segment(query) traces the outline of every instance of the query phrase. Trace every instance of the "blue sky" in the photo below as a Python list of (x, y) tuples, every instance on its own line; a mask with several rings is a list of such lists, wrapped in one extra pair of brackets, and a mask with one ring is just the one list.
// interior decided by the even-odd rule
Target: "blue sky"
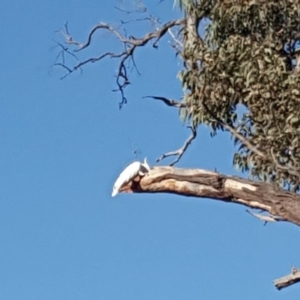
[[(176, 76), (180, 66), (165, 39), (158, 51), (149, 47), (138, 51), (136, 61), (142, 75), (132, 74), (132, 84), (127, 91), (129, 103), (120, 111), (118, 107), (119, 95), (112, 92), (117, 62), (110, 60), (87, 66), (82, 74), (78, 73), (61, 80), (62, 70), (50, 68), (59, 50), (52, 39), (60, 38), (55, 32), (68, 20), (70, 30), (78, 40), (83, 40), (93, 25), (100, 21), (116, 24), (123, 15), (113, 7), (127, 1), (114, 1), (2, 0), (0, 14), (1, 47), (0, 100), (0, 298), (8, 300), (142, 299), (217, 299), (270, 300), (294, 298), (299, 294), (299, 286), (293, 286), (277, 293), (271, 281), (289, 273), (291, 265), (300, 266), (300, 249), (299, 228), (289, 224), (264, 224), (245, 212), (245, 207), (205, 199), (187, 198), (167, 194), (147, 195), (118, 195), (115, 199), (110, 197), (112, 186), (120, 171), (134, 159), (134, 150), (140, 150), (139, 159), (148, 157), (151, 165), (155, 165), (155, 159), (163, 153), (178, 148), (190, 133), (179, 120), (177, 111), (142, 96), (152, 94), (178, 98), (182, 95)], [(232, 166), (233, 149), (229, 136), (224, 134), (211, 139), (206, 129), (201, 129), (196, 140), (177, 166), (214, 169), (227, 174), (238, 174)], [(179, 16), (179, 12), (172, 9), (173, 2), (165, 0), (161, 4), (157, 1), (146, 1), (150, 10), (164, 21)], [(119, 45), (107, 34), (98, 34), (92, 49), (86, 51), (81, 57), (96, 53), (101, 49), (120, 49)], [(145, 28), (132, 24), (130, 28), (141, 34)]]

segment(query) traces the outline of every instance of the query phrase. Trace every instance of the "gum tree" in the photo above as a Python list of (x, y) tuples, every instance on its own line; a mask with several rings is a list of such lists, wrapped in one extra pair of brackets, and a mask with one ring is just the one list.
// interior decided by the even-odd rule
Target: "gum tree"
[[(182, 97), (180, 101), (158, 95), (148, 96), (178, 110), (181, 120), (189, 124), (191, 135), (180, 149), (162, 155), (157, 161), (173, 155), (177, 157), (169, 167), (153, 167), (146, 176), (136, 178), (123, 187), (123, 192), (155, 193), (160, 192), (176, 193), (180, 195), (202, 197), (245, 205), (249, 207), (264, 210), (266, 214), (250, 213), (266, 222), (285, 221), (300, 225), (300, 129), (300, 53), (298, 49), (300, 37), (300, 1), (285, 0), (269, 1), (256, 0), (246, 1), (183, 0), (174, 2), (182, 12), (182, 18), (169, 21), (163, 24), (159, 23), (141, 2), (137, 1), (137, 10), (146, 14), (147, 20), (153, 23), (155, 29), (146, 33), (140, 38), (123, 34), (121, 30), (106, 23), (96, 24), (87, 35), (85, 42), (78, 42), (70, 33), (67, 25), (60, 32), (63, 38), (63, 43), (59, 43), (61, 50), (55, 65), (63, 68), (66, 72), (65, 76), (69, 75), (88, 64), (98, 62), (106, 58), (115, 58), (118, 62), (116, 85), (121, 97), (120, 107), (126, 103), (126, 88), (130, 81), (128, 69), (129, 61), (135, 66), (134, 56), (137, 49), (150, 45), (156, 49), (166, 36), (172, 39), (172, 46), (183, 66), (179, 74), (180, 83), (182, 87)], [(197, 134), (197, 129), (204, 124), (210, 128), (213, 137), (221, 131), (228, 131), (231, 135), (238, 150), (233, 155), (233, 162), (241, 171), (249, 174), (254, 180), (248, 180), (205, 170), (193, 169), (180, 169), (172, 167), (182, 156)], [(77, 53), (91, 46), (93, 35), (99, 31), (107, 31), (123, 44), (123, 50), (119, 52), (111, 51), (98, 53), (93, 57), (88, 57), (73, 64), (68, 64), (65, 59), (66, 55), (75, 58)], [(275, 286), (279, 289), (300, 281), (300, 271), (294, 268), (291, 274), (275, 281)], [(200, 29), (205, 22), (206, 26), (204, 34), (200, 34)]]

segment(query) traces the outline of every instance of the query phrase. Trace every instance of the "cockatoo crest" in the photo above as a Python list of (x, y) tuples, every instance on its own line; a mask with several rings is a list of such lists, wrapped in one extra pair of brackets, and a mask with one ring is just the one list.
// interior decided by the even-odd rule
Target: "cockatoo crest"
[(121, 188), (134, 179), (137, 175), (143, 176), (148, 172), (150, 171), (150, 167), (147, 162), (147, 159), (145, 158), (143, 163), (136, 161), (127, 166), (121, 173), (117, 179), (114, 185), (112, 193), (112, 197), (116, 196), (119, 192)]
[(143, 176), (148, 172), (150, 171), (150, 167), (147, 162), (147, 158), (145, 158), (143, 163), (141, 163), (139, 174), (139, 175)]

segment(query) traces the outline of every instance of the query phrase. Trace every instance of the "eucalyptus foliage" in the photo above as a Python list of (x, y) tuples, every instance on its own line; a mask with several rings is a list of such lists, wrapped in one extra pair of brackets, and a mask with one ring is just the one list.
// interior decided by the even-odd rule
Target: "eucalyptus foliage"
[[(300, 75), (297, 64), (297, 49), (300, 37), (300, 1), (240, 1), (186, 0), (177, 2), (185, 11), (186, 17), (195, 19), (197, 37), (191, 39), (188, 35), (188, 24), (184, 27), (182, 56), (186, 68), (179, 74), (185, 93), (186, 108), (181, 110), (182, 119), (191, 121), (196, 127), (202, 124), (209, 125), (214, 136), (219, 130), (228, 130), (229, 126), (253, 146), (248, 146), (234, 134), (232, 135), (237, 148), (233, 160), (234, 164), (244, 171), (249, 171), (252, 176), (261, 180), (274, 182), (289, 189), (299, 190), (300, 154)], [(204, 36), (199, 35), (199, 28), (204, 20), (209, 21)]]

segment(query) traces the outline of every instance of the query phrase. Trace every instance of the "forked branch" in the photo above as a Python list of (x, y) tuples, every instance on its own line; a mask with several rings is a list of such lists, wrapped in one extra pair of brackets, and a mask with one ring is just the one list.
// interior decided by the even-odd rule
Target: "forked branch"
[(168, 22), (151, 32), (149, 32), (139, 39), (132, 36), (127, 37), (120, 33), (119, 29), (112, 26), (106, 23), (101, 22), (93, 27), (88, 34), (85, 42), (79, 42), (74, 39), (69, 32), (67, 23), (64, 30), (57, 31), (63, 36), (65, 43), (68, 47), (63, 47), (65, 54), (74, 54), (70, 51), (69, 47), (75, 47), (73, 51), (74, 53), (79, 52), (89, 47), (92, 43), (92, 39), (96, 32), (103, 30), (109, 32), (117, 38), (124, 46), (124, 50), (120, 52), (105, 52), (98, 55), (78, 62), (71, 67), (67, 65), (64, 59), (54, 64), (54, 66), (58, 66), (63, 68), (68, 72), (61, 78), (64, 78), (87, 64), (97, 62), (107, 57), (119, 59), (119, 63), (116, 76), (117, 91), (121, 92), (122, 99), (120, 105), (121, 106), (127, 102), (125, 95), (124, 90), (130, 83), (127, 63), (132, 61), (135, 67), (134, 57), (136, 49), (144, 46), (151, 42), (153, 47), (157, 49), (160, 39), (172, 28), (181, 25), (185, 22), (185, 19), (176, 19)]

